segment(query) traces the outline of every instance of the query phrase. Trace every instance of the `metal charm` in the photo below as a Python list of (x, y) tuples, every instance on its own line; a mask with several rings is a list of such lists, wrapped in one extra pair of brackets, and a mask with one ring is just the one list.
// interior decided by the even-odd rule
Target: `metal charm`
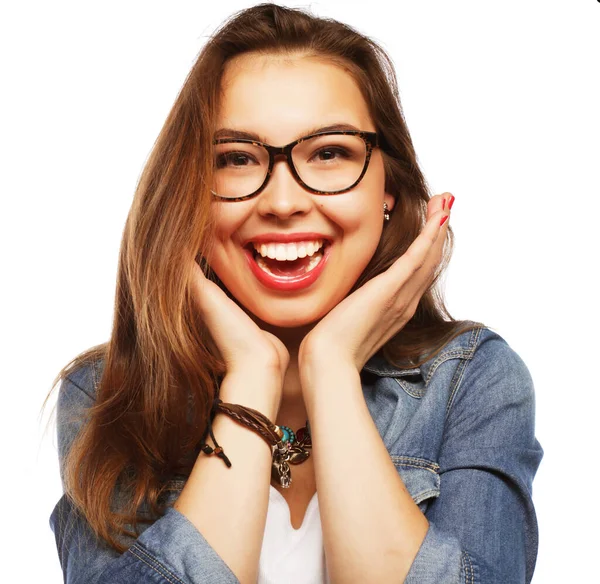
[(310, 433), (310, 427), (307, 420), (307, 426), (299, 429), (295, 434), (292, 429), (286, 426), (277, 427), (282, 438), (277, 444), (272, 446), (272, 456), (273, 460), (272, 469), (272, 479), (278, 481), (283, 488), (289, 488), (292, 482), (290, 470), (290, 464), (298, 465), (308, 459), (311, 453), (312, 443)]
[(279, 481), (281, 486), (284, 488), (289, 488), (292, 482), (288, 461), (290, 457), (290, 446), (289, 442), (280, 442), (272, 447), (273, 460), (272, 467), (272, 478)]

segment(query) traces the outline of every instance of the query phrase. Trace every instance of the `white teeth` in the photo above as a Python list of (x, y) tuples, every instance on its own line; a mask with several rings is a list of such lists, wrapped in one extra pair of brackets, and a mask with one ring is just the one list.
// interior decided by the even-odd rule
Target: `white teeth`
[(286, 260), (287, 253), (286, 252), (286, 248), (287, 246), (283, 244), (278, 244), (276, 247), (276, 255), (275, 259), (279, 260), (277, 261), (282, 261)]
[[(312, 257), (307, 266), (304, 273), (307, 273), (311, 271), (319, 264), (323, 257), (323, 254), (319, 253)], [(257, 256), (256, 261), (257, 265), (264, 271), (270, 274), (275, 276), (268, 266), (264, 261), (262, 257)], [(284, 276), (277, 275), (278, 278), (282, 278)]]
[(298, 242), (285, 244), (279, 243), (275, 243), (261, 244), (253, 243), (254, 249), (263, 257), (267, 257), (281, 261), (293, 261), (299, 258), (303, 258), (307, 256), (313, 256), (323, 245), (323, 239), (310, 242)]

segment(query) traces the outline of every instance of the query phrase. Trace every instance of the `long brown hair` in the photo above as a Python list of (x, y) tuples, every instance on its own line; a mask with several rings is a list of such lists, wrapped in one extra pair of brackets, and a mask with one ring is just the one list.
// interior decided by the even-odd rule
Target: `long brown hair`
[[(207, 256), (214, 234), (211, 204), (212, 143), (224, 65), (234, 56), (249, 52), (300, 54), (335, 63), (352, 75), (360, 88), (381, 139), (387, 191), (396, 197), (396, 205), (372, 260), (354, 286), (353, 291), (390, 266), (408, 248), (424, 226), (429, 190), (419, 166), (401, 108), (392, 61), (377, 43), (348, 26), (331, 19), (318, 18), (302, 10), (262, 4), (234, 14), (207, 42), (190, 72), (159, 135), (139, 181), (125, 227), (119, 257), (113, 326), (110, 341), (82, 352), (61, 370), (51, 387), (82, 366), (102, 359), (104, 369), (97, 388), (96, 403), (87, 413), (86, 421), (69, 452), (64, 468), (65, 491), (73, 504), (83, 513), (96, 534), (121, 553), (127, 548), (118, 539), (138, 526), (137, 510), (144, 499), (158, 516), (163, 510), (158, 502), (162, 488), (171, 476), (190, 473), (199, 441), (204, 434), (220, 376), (225, 373), (223, 363), (195, 309), (191, 295), (192, 261)], [(399, 367), (416, 367), (436, 354), (453, 337), (482, 323), (453, 320), (435, 285), (450, 260), (454, 235), (449, 227), (444, 260), (430, 289), (424, 294), (412, 320), (381, 349), (384, 358)], [(128, 504), (118, 511), (110, 506), (117, 486), (128, 494)], [(208, 266), (207, 275), (222, 286)]]

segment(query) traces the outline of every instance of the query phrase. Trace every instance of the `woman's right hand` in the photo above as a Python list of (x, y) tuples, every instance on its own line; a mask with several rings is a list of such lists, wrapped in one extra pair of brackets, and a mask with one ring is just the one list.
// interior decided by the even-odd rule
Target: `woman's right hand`
[(247, 374), (249, 369), (265, 368), (279, 374), (282, 384), (289, 362), (289, 353), (283, 342), (274, 335), (261, 329), (239, 306), (226, 295), (218, 285), (206, 278), (199, 264), (194, 259), (194, 272), (192, 290), (195, 303), (225, 363), (227, 374), (238, 373)]

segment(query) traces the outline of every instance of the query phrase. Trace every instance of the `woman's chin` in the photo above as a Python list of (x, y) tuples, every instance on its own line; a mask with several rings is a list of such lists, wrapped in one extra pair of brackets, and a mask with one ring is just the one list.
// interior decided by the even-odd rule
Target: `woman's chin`
[(271, 313), (259, 314), (255, 314), (255, 322), (275, 328), (298, 328), (308, 326), (317, 322), (324, 315), (317, 315), (308, 313), (304, 316), (299, 314), (277, 314), (270, 312)]
[(278, 310), (276, 306), (260, 308), (254, 307), (252, 311), (245, 309), (247, 313), (259, 327), (265, 330), (278, 329), (290, 329), (308, 327), (317, 323), (329, 310), (316, 311), (314, 306), (308, 307), (304, 310), (297, 308), (293, 310), (287, 309)]

